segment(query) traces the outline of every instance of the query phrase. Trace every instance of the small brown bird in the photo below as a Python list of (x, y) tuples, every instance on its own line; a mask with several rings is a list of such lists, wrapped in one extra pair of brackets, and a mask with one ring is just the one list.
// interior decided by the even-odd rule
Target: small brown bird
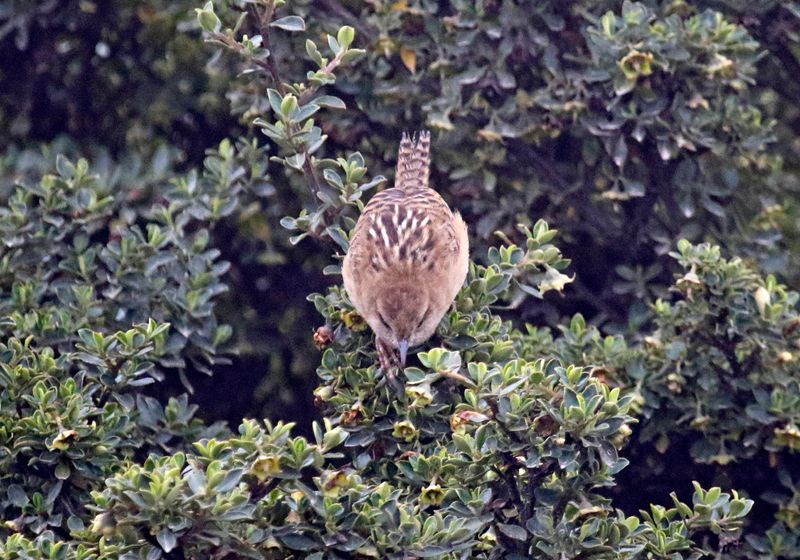
[(416, 140), (404, 133), (400, 143), (394, 187), (376, 194), (365, 207), (355, 227), (343, 266), (344, 286), (354, 306), (374, 331), (382, 367), (386, 367), (393, 361), (394, 349), (399, 351), (401, 365), (405, 365), (407, 350), (430, 338), (464, 282), (468, 268), (468, 238), (466, 225), (458, 213), (452, 211), (440, 195), (428, 186), (430, 159), (430, 133), (422, 132)]

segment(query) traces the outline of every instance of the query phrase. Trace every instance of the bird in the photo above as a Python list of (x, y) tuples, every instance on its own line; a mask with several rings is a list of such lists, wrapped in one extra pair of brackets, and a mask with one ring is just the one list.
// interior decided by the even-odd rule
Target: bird
[(423, 131), (411, 136), (403, 132), (399, 146), (394, 186), (375, 194), (364, 208), (353, 229), (348, 250), (343, 261), (342, 271), (345, 290), (355, 309), (364, 319), (374, 333), (381, 366), (385, 368), (395, 365), (405, 366), (408, 349), (426, 341), (431, 337), (465, 281), (469, 264), (469, 246), (467, 225), (458, 212), (452, 211), (441, 195), (429, 186), (430, 164), (430, 132)]

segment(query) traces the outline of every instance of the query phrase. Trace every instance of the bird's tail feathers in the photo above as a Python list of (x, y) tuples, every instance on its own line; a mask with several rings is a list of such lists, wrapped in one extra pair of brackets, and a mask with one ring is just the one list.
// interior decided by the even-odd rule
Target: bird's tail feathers
[(405, 190), (428, 187), (430, 164), (430, 131), (423, 131), (411, 136), (404, 132), (402, 136), (399, 148), (395, 183), (395, 187)]

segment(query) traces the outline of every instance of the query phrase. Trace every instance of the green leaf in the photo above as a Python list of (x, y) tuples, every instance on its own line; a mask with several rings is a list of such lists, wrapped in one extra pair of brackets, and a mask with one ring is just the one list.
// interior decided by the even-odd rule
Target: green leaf
[(71, 473), (71, 467), (65, 463), (59, 463), (55, 469), (55, 475), (57, 479), (61, 480), (65, 480), (69, 478)]
[(286, 16), (269, 23), (270, 27), (274, 27), (293, 32), (303, 31), (306, 29), (305, 22), (302, 17), (291, 15), (293, 16)]
[(212, 2), (207, 2), (203, 9), (196, 9), (198, 23), (203, 30), (207, 32), (218, 32), (221, 27), (221, 22), (218, 16), (214, 13)]
[(68, 529), (72, 532), (79, 532), (84, 530), (85, 526), (84, 522), (81, 518), (74, 515), (70, 515), (67, 521), (67, 525)]
[(339, 98), (335, 96), (329, 95), (325, 95), (314, 98), (313, 102), (320, 107), (330, 108), (335, 109), (346, 109), (346, 105), (344, 101)]
[(11, 484), (7, 490), (7, 495), (10, 502), (17, 507), (22, 508), (29, 503), (29, 499), (22, 487), (16, 484)]
[(299, 533), (290, 534), (281, 536), (278, 538), (282, 543), (291, 549), (296, 550), (310, 550), (317, 545), (316, 541), (309, 537)]
[(159, 544), (164, 551), (168, 553), (175, 549), (177, 545), (177, 539), (174, 533), (168, 529), (164, 528), (158, 533), (156, 537)]
[(307, 39), (305, 44), (307, 53), (314, 62), (321, 67), (324, 66), (323, 60), (321, 55), (315, 43), (311, 40)]
[(339, 54), (339, 53), (342, 49), (338, 42), (333, 36), (329, 35), (328, 35), (327, 39), (330, 50), (335, 54)]
[(515, 540), (524, 541), (528, 540), (528, 532), (522, 526), (507, 524), (499, 523), (495, 525), (503, 534)]
[(743, 517), (747, 515), (750, 511), (754, 503), (753, 500), (736, 499), (731, 501), (730, 506), (729, 512), (729, 516), (734, 518)]
[(297, 109), (290, 115), (290, 119), (294, 122), (303, 122), (314, 114), (320, 109), (319, 105), (312, 103), (310, 103)]
[(267, 94), (268, 100), (273, 111), (277, 114), (281, 114), (281, 106), (283, 99), (279, 92), (276, 90), (271, 88), (267, 90)]
[(602, 27), (605, 35), (610, 38), (613, 35), (616, 18), (615, 14), (610, 11), (604, 14), (601, 20)]
[(244, 473), (244, 470), (240, 468), (235, 468), (227, 472), (225, 476), (219, 484), (215, 485), (214, 490), (217, 492), (228, 492), (238, 485)]
[(345, 233), (341, 228), (333, 226), (329, 226), (325, 231), (338, 246), (346, 253), (349, 247), (349, 242)]
[(605, 440), (601, 440), (599, 446), (599, 456), (604, 465), (608, 467), (613, 467), (619, 459), (617, 451), (613, 444)]
[(59, 153), (56, 158), (56, 169), (60, 176), (66, 179), (70, 179), (74, 176), (75, 170), (74, 166), (67, 157)]
[(337, 36), (337, 40), (340, 45), (345, 49), (349, 47), (352, 43), (355, 36), (355, 32), (353, 28), (349, 26), (344, 26), (339, 29)]

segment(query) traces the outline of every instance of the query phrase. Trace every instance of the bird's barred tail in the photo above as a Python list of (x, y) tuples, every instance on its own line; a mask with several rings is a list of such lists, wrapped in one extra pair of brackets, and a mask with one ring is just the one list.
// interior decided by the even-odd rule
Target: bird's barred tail
[(424, 188), (428, 186), (430, 162), (430, 133), (422, 130), (417, 138), (415, 134), (411, 138), (407, 133), (403, 133), (399, 148), (395, 183), (395, 187), (405, 190)]

